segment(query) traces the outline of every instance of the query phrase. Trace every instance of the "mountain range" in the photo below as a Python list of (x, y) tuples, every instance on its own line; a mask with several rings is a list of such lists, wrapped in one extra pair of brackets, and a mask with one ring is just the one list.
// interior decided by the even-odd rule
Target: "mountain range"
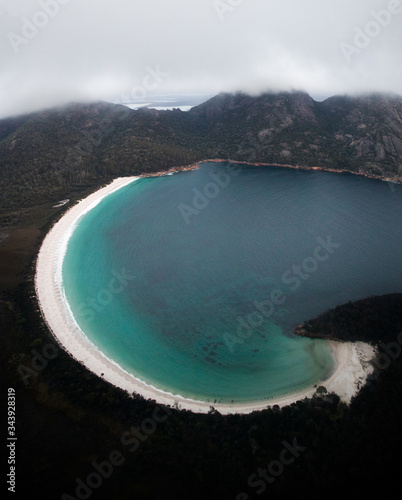
[(268, 163), (346, 171), (397, 181), (402, 180), (402, 97), (397, 95), (375, 94), (357, 97), (335, 96), (319, 103), (303, 92), (265, 94), (255, 97), (240, 92), (233, 94), (222, 93), (186, 112), (177, 109), (161, 111), (145, 108), (132, 110), (123, 106), (101, 102), (86, 104), (76, 103), (23, 116), (0, 120), (0, 211), (66, 197), (71, 187), (90, 186), (119, 176), (157, 172), (211, 158), (231, 159), (236, 161)]

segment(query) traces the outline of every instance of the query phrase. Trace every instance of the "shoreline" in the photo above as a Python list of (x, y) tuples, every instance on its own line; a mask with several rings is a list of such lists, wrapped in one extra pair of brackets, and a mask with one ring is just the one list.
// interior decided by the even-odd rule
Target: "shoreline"
[(296, 170), (311, 171), (318, 171), (341, 174), (344, 173), (366, 178), (376, 180), (398, 184), (402, 184), (402, 177), (395, 178), (383, 177), (373, 174), (369, 174), (362, 171), (357, 172), (349, 170), (345, 170), (326, 167), (312, 166), (314, 167), (275, 163), (251, 162), (237, 160), (216, 158), (214, 159), (204, 159), (190, 165), (184, 166), (172, 167), (166, 170), (154, 173), (140, 174), (139, 177), (143, 178), (163, 176), (185, 171), (196, 170), (204, 163), (232, 163), (251, 166), (272, 167), (287, 168)]
[[(148, 399), (152, 399), (161, 404), (175, 406), (198, 413), (207, 413), (212, 407), (222, 414), (249, 413), (275, 405), (285, 406), (315, 394), (317, 387), (311, 387), (280, 397), (253, 402), (228, 404), (198, 401), (165, 392), (149, 385), (130, 374), (103, 354), (85, 335), (77, 325), (65, 297), (62, 282), (62, 264), (69, 239), (81, 218), (107, 196), (121, 188), (145, 176), (135, 176), (115, 179), (111, 184), (98, 190), (71, 207), (51, 229), (42, 243), (36, 262), (35, 287), (39, 308), (46, 323), (57, 343), (76, 360), (84, 364), (88, 370), (115, 386), (127, 391), (130, 395), (134, 392)], [(335, 367), (329, 378), (316, 383), (325, 386), (328, 392), (335, 392), (347, 403), (358, 391), (372, 369), (369, 362), (375, 354), (372, 347), (361, 342), (347, 343), (330, 341)], [(170, 170), (160, 175), (199, 168), (199, 163), (186, 167), (180, 167), (176, 170)]]
[(288, 168), (297, 170), (312, 171), (320, 171), (332, 173), (345, 173), (367, 178), (372, 179), (399, 184), (402, 184), (402, 177), (394, 178), (383, 177), (373, 174), (369, 174), (361, 171), (357, 172), (348, 170), (337, 169), (326, 167), (312, 166), (314, 167), (274, 163), (250, 162), (233, 160), (229, 159), (209, 159), (200, 161), (199, 163), (208, 162), (215, 163), (219, 163), (226, 162), (252, 166), (270, 166), (284, 168)]

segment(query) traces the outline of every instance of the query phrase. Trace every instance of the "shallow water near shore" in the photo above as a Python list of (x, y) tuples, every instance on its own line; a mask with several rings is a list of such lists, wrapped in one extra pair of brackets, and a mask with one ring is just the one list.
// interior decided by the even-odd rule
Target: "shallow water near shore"
[(321, 382), (333, 371), (333, 361), (328, 343), (295, 336), (292, 332), (295, 325), (339, 304), (371, 295), (401, 291), (402, 275), (400, 256), (402, 245), (402, 192), (400, 186), (390, 189), (387, 183), (352, 176), (269, 167), (258, 167), (205, 163), (200, 169), (163, 177), (141, 179), (107, 197), (82, 219), (70, 240), (63, 265), (63, 281), (67, 298), (77, 323), (93, 343), (110, 358), (144, 381), (167, 392), (210, 402), (252, 402), (281, 396)]

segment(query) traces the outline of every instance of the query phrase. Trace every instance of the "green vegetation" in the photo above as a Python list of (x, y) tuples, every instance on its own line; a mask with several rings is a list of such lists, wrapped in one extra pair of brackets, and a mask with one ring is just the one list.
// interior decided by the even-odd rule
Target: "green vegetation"
[(371, 297), (342, 305), (328, 311), (296, 328), (295, 333), (303, 336), (348, 341), (362, 341), (376, 345), (381, 341), (385, 342), (394, 341), (400, 331), (402, 333), (402, 294), (389, 294), (377, 297)]
[(4, 217), (10, 208), (42, 203), (59, 198), (67, 198), (71, 189), (108, 182), (117, 176), (156, 172), (176, 166), (187, 165), (206, 158), (229, 158), (240, 161), (287, 164), (346, 170), (397, 179), (402, 175), (399, 170), (402, 151), (402, 97), (373, 96), (353, 99), (338, 97), (319, 103), (303, 93), (268, 94), (255, 98), (239, 93), (234, 95), (221, 94), (187, 112), (178, 110), (158, 111), (150, 109), (130, 110), (122, 106), (104, 103), (88, 104), (76, 104), (35, 114), (0, 121), (0, 208)]
[(201, 158), (194, 151), (180, 145), (180, 140), (173, 141), (174, 127), (155, 124), (147, 112), (142, 112), (138, 116), (126, 108), (103, 103), (91, 105), (73, 105), (61, 110), (52, 110), (39, 115), (32, 115), (18, 120), (19, 126), (15, 124), (15, 120), (7, 120), (3, 125), (3, 138), (0, 142), (0, 177), (1, 181), (0, 192), (1, 197), (0, 208), (4, 213), (7, 209), (69, 198), (72, 190), (95, 186), (109, 182), (115, 177), (162, 171), (178, 165), (187, 165)]

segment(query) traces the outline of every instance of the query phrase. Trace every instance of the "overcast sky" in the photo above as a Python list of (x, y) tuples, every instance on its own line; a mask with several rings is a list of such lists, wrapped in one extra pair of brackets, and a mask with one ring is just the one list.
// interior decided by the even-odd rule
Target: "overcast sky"
[(243, 91), (254, 93), (272, 90), (305, 90), (317, 99), (340, 93), (350, 93), (374, 91), (391, 91), (402, 94), (402, 0), (97, 0), (0, 0), (0, 117), (39, 109), (76, 100), (115, 100), (122, 96), (137, 98), (150, 94), (189, 93), (215, 94), (221, 91)]

